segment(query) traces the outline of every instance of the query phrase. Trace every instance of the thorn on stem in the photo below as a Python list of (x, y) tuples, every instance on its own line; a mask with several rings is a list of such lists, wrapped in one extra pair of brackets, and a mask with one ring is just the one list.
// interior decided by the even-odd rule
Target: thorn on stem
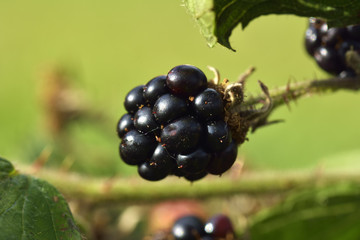
[(211, 66), (207, 66), (208, 69), (214, 73), (214, 77), (213, 82), (215, 85), (218, 85), (220, 81), (220, 74), (219, 72), (216, 68)]
[(252, 66), (248, 68), (244, 73), (240, 75), (237, 81), (237, 82), (242, 84), (245, 85), (245, 82), (250, 75), (255, 71), (255, 67)]

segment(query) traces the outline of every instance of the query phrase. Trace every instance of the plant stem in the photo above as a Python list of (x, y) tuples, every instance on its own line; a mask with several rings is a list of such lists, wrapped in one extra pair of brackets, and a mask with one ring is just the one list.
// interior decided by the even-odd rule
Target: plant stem
[[(352, 78), (338, 78), (337, 77), (333, 78), (320, 80), (313, 80), (289, 84), (278, 89), (270, 90), (270, 96), (273, 102), (273, 109), (274, 109), (284, 104), (287, 104), (291, 101), (297, 100), (298, 98), (315, 94), (327, 92), (334, 92), (341, 89), (348, 90), (352, 90), (356, 91), (360, 89), (360, 77)], [(261, 102), (265, 100), (266, 98), (265, 94), (261, 94), (258, 96), (246, 99), (241, 105), (244, 106), (250, 106)]]
[[(231, 176), (234, 174), (228, 174), (222, 177), (214, 176), (209, 176), (197, 182), (191, 183), (177, 177), (169, 177), (165, 180), (158, 182), (149, 182), (141, 179), (137, 176), (130, 178), (92, 178), (72, 173), (66, 173), (43, 168), (35, 175), (49, 182), (59, 189), (67, 198), (94, 205), (104, 205), (112, 203), (149, 203), (160, 200), (176, 199), (181, 198), (195, 198), (199, 199), (203, 198), (227, 196), (235, 194), (243, 194), (262, 195), (286, 193), (286, 192), (297, 189), (303, 189), (317, 185), (322, 186), (327, 186), (346, 181), (349, 183), (359, 184), (360, 180), (358, 172), (350, 170), (342, 171), (314, 171), (310, 170), (296, 171), (266, 171), (244, 172), (237, 177)], [(28, 171), (29, 167), (22, 166), (19, 170), (23, 173)]]

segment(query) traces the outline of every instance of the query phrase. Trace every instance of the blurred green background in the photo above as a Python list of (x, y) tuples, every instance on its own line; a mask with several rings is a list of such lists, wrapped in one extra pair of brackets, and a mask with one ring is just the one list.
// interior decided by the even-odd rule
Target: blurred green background
[[(74, 161), (71, 169), (89, 174), (100, 175), (128, 174), (137, 170), (126, 166), (118, 158), (118, 139), (115, 132), (116, 122), (124, 112), (123, 101), (126, 94), (132, 87), (145, 83), (155, 76), (166, 73), (173, 67), (180, 64), (192, 64), (200, 68), (212, 79), (212, 74), (205, 66), (210, 65), (219, 69), (222, 77), (234, 80), (251, 65), (258, 68), (249, 80), (247, 88), (248, 95), (260, 93), (256, 80), (261, 79), (270, 89), (285, 85), (289, 80), (294, 81), (328, 77), (304, 51), (303, 42), (304, 32), (307, 26), (307, 19), (294, 16), (266, 16), (256, 19), (243, 31), (238, 27), (230, 38), (235, 53), (219, 45), (212, 49), (208, 47), (198, 28), (180, 1), (128, 1), (64, 0), (60, 1), (36, 0), (5, 0), (0, 2), (0, 155), (11, 160), (28, 163), (33, 162), (43, 149), (50, 145), (53, 150), (48, 165), (59, 165), (63, 159), (70, 156)], [(240, 153), (250, 167), (282, 169), (316, 167), (327, 161), (333, 161), (335, 167), (342, 165), (341, 158), (360, 159), (359, 134), (358, 94), (349, 92), (338, 93), (303, 99), (291, 104), (291, 110), (281, 106), (270, 119), (284, 119), (285, 122), (260, 129), (254, 134), (249, 134), (250, 141), (241, 146)], [(56, 141), (49, 136), (43, 106), (40, 96), (44, 71), (52, 66), (61, 66), (69, 69), (73, 74), (75, 88), (83, 91), (92, 109), (102, 113), (105, 120), (100, 122), (79, 121), (71, 125), (67, 131), (66, 144), (72, 148), (69, 152), (57, 150)]]

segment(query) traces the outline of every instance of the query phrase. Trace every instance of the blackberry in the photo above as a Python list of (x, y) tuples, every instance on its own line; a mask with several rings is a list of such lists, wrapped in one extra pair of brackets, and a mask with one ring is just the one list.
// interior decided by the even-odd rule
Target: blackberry
[(222, 214), (218, 214), (209, 219), (205, 224), (204, 228), (206, 233), (210, 236), (216, 239), (221, 238), (221, 239), (225, 239), (230, 235), (234, 236), (234, 229), (232, 225), (231, 221), (226, 215)]
[(179, 218), (179, 219), (175, 222), (172, 228), (172, 233), (175, 239), (176, 240), (197, 240), (201, 237), (205, 235), (204, 228), (204, 224), (201, 219), (200, 219), (196, 216), (190, 215)]
[(117, 125), (117, 132), (121, 142), (119, 148), (121, 158), (126, 164), (138, 166), (138, 173), (142, 178), (152, 181), (158, 181), (169, 175), (175, 175), (191, 181), (199, 180), (210, 173), (219, 175), (229, 169), (236, 159), (237, 145), (232, 141), (229, 127), (225, 121), (224, 101), (220, 93), (208, 85), (205, 74), (199, 69), (190, 65), (179, 65), (170, 70), (167, 75), (161, 75), (152, 79), (145, 85), (137, 86), (127, 94), (124, 104), (127, 113), (122, 116)]
[(360, 25), (352, 25), (345, 27), (333, 28), (329, 28), (326, 22), (320, 19), (314, 18), (309, 18), (309, 26), (305, 33), (305, 48), (310, 55), (314, 57), (319, 67), (331, 74), (344, 78), (344, 76), (354, 76), (355, 71), (349, 71), (346, 61), (345, 55), (348, 50), (352, 49), (359, 53), (360, 45)]
[(184, 240), (215, 240), (236, 239), (235, 232), (231, 221), (227, 215), (221, 214), (217, 214), (212, 217), (204, 224), (202, 220), (198, 217), (194, 215), (186, 215), (181, 217), (176, 220), (172, 227), (171, 232), (171, 236), (167, 239)]

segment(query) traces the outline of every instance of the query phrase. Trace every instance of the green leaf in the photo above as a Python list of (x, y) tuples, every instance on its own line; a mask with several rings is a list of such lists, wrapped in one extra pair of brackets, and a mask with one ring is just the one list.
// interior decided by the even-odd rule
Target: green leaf
[(184, 4), (199, 25), (202, 33), (211, 47), (217, 42), (232, 50), (229, 40), (232, 31), (239, 23), (244, 28), (254, 19), (262, 15), (277, 14), (291, 14), (306, 17), (319, 17), (327, 20), (330, 26), (343, 26), (352, 24), (356, 24), (360, 22), (360, 1), (356, 0), (296, 0), (298, 1), (290, 0), (184, 0)]
[(360, 218), (360, 187), (356, 184), (340, 183), (339, 184), (324, 188), (315, 188), (296, 194), (288, 199), (285, 203), (258, 216), (253, 222), (249, 230), (251, 239), (256, 240), (276, 239), (281, 240), (289, 239), (296, 240), (304, 239), (311, 240), (325, 239), (330, 240), (355, 240), (360, 239), (360, 228), (357, 227), (357, 223)]
[(0, 158), (0, 173), (4, 177), (0, 179), (0, 239), (13, 240), (80, 240), (81, 235), (74, 221), (74, 219), (64, 198), (56, 189), (47, 182), (28, 176), (11, 174), (14, 170), (13, 166), (6, 160)]

